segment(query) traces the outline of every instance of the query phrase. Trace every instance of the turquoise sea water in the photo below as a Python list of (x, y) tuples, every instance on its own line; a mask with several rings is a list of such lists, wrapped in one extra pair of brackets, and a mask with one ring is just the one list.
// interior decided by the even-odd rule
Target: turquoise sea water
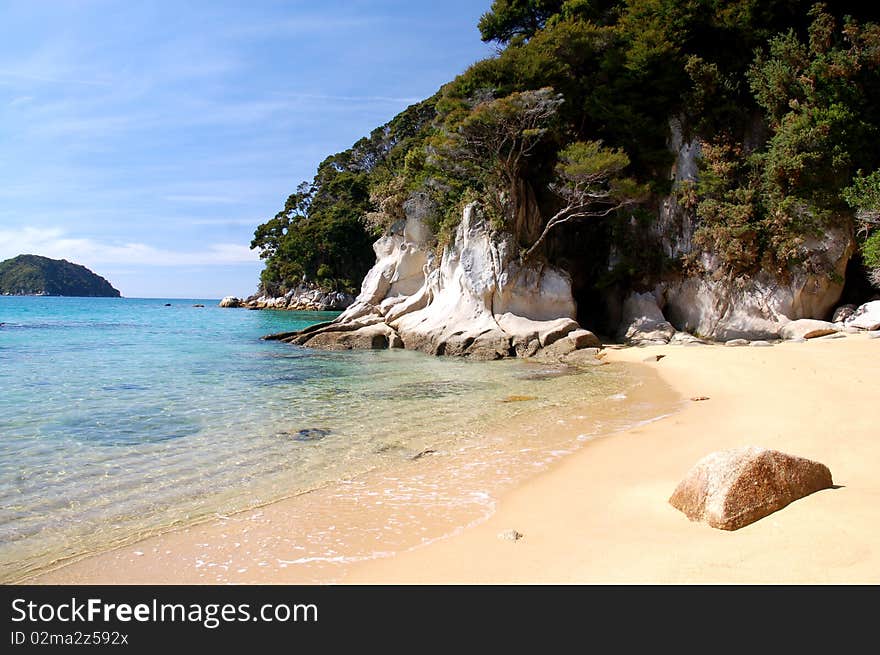
[[(590, 397), (601, 399), (626, 390), (632, 381), (607, 366), (573, 377), (514, 361), (482, 363), (402, 351), (322, 352), (259, 339), (264, 334), (301, 328), (334, 317), (332, 313), (218, 309), (216, 300), (0, 297), (0, 512), (0, 582), (19, 579), (54, 562), (104, 548), (222, 512), (252, 507), (370, 469), (409, 460), (423, 449), (480, 438), (482, 427), (528, 411)], [(513, 394), (531, 398), (526, 402), (500, 402)]]

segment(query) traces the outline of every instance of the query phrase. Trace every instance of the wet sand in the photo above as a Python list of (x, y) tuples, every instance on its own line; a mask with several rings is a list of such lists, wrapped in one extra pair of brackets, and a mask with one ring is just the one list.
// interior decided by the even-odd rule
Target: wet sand
[[(647, 366), (618, 364), (607, 369), (621, 369), (634, 384), (624, 395), (596, 388), (589, 375), (565, 375), (571, 385), (584, 385), (585, 400), (579, 405), (556, 403), (556, 407), (528, 410), (530, 397), (499, 397), (496, 402), (522, 405), (518, 417), (450, 446), (431, 448), (415, 459), (359, 475), (255, 509), (215, 518), (69, 562), (24, 581), (51, 584), (152, 584), (340, 583), (362, 562), (384, 559), (456, 535), (489, 518), (500, 500), (522, 482), (551, 467), (589, 441), (616, 433), (634, 424), (676, 411), (680, 399)], [(562, 370), (534, 364), (532, 374), (557, 376)]]

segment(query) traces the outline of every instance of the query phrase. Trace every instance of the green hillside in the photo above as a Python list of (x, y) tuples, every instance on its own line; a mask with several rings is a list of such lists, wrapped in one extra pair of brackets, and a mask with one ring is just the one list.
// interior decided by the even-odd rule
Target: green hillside
[[(478, 62), (428, 99), (409, 108), (347, 149), (324, 160), (312, 182), (300, 186), (278, 214), (257, 228), (252, 245), (266, 262), (260, 285), (269, 294), (282, 294), (306, 278), (323, 286), (354, 288), (372, 263), (371, 241), (403, 216), (402, 203), (414, 190), (429, 194), (440, 210), (434, 227), (442, 242), (452, 234), (465, 203), (478, 200), (497, 228), (513, 234), (527, 257), (544, 257), (551, 263), (599, 261), (583, 280), (586, 285), (630, 284), (645, 274), (693, 265), (690, 259), (665, 260), (660, 247), (651, 241), (662, 205), (671, 194), (688, 213), (695, 230), (693, 260), (709, 253), (726, 276), (749, 276), (762, 269), (784, 272), (801, 261), (801, 245), (832, 227), (856, 223), (861, 259), (880, 282), (880, 240), (875, 214), (880, 165), (880, 5), (843, 0), (833, 3), (793, 0), (494, 0), (478, 24), (484, 40), (498, 45), (497, 55)], [(671, 183), (670, 121), (675, 120), (685, 140), (697, 138), (702, 144), (698, 179)], [(547, 219), (559, 215), (558, 228)]]
[(0, 295), (36, 295), (98, 297), (120, 297), (120, 293), (104, 278), (95, 274), (86, 267), (63, 260), (56, 260), (40, 256), (26, 254), (0, 262)]

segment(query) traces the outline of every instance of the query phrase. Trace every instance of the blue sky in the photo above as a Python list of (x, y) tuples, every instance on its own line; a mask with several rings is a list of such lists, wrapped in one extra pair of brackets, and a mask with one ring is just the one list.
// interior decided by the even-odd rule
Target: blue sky
[(273, 2), (258, 0), (235, 2), (152, 2), (69, 0), (0, 2), (0, 260), (28, 252), (75, 261), (108, 278), (127, 297), (215, 297), (252, 294), (262, 267), (256, 253), (247, 249), (256, 225), (275, 214), (300, 181), (310, 180), (323, 157), (344, 149), (493, 50), (480, 41), (476, 23), (490, 3), (474, 0)]

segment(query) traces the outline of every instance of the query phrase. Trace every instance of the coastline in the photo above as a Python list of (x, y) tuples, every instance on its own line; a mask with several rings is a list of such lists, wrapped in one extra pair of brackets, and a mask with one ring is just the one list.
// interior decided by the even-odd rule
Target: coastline
[[(500, 497), (592, 439), (611, 434), (675, 410), (680, 398), (656, 380), (656, 374), (646, 366), (622, 364), (590, 369), (572, 376), (542, 364), (531, 364), (522, 374), (554, 377), (538, 384), (548, 393), (566, 384), (565, 398), (580, 397), (580, 401), (531, 408), (527, 396), (498, 397), (500, 404), (514, 402), (519, 409), (499, 422), (479, 423), (473, 435), (451, 443), (438, 442), (413, 459), (369, 470), (288, 497), (228, 515), (217, 514), (208, 519), (55, 564), (20, 581), (31, 584), (142, 584), (339, 583), (357, 563), (389, 557), (440, 540), (485, 520), (493, 512)], [(597, 386), (594, 373), (609, 382), (611, 386)]]
[[(475, 517), (467, 512), (452, 515), (433, 538), (423, 540), (416, 534), (407, 535), (411, 544), (359, 560), (302, 562), (273, 558), (287, 531), (296, 529), (303, 496), (89, 557), (25, 581), (38, 584), (87, 583), (213, 582), (208, 565), (232, 567), (228, 549), (252, 542), (261, 548), (245, 555), (257, 565), (229, 582), (386, 584), (397, 583), (861, 583), (880, 581), (876, 509), (880, 487), (871, 465), (880, 459), (880, 442), (876, 437), (876, 393), (872, 384), (880, 373), (879, 342), (859, 334), (837, 339), (779, 344), (769, 348), (660, 346), (606, 349), (608, 361), (651, 367), (658, 377), (643, 390), (647, 398), (686, 398), (680, 412), (615, 433), (612, 439), (594, 439), (498, 495), (497, 505)], [(724, 532), (690, 521), (666, 503), (669, 495), (693, 463), (713, 450), (755, 444), (818, 460), (828, 465), (838, 488), (818, 492), (736, 532)], [(393, 515), (381, 507), (365, 516), (358, 502), (345, 504), (343, 493), (335, 499), (309, 495), (307, 505), (335, 510), (320, 519), (329, 525), (349, 521), (383, 522)], [(194, 569), (193, 562), (211, 543), (215, 561)], [(525, 536), (516, 542), (499, 539), (498, 534), (513, 528)], [(443, 459), (430, 457), (416, 466), (443, 469)], [(566, 407), (559, 415), (571, 421), (575, 412)], [(382, 533), (374, 530), (368, 535), (381, 543)], [(706, 402), (686, 400), (708, 395)], [(249, 541), (233, 541), (243, 534)]]
[[(388, 560), (362, 564), (344, 581), (351, 583), (547, 583), (678, 584), (749, 583), (774, 584), (877, 583), (880, 579), (880, 524), (877, 520), (880, 486), (875, 467), (880, 458), (876, 382), (880, 369), (880, 341), (859, 333), (845, 338), (781, 344), (767, 348), (707, 346), (688, 348), (679, 346), (609, 349), (608, 360), (636, 362), (661, 354), (666, 356), (653, 364), (663, 380), (685, 397), (709, 396), (707, 401), (693, 402), (671, 417), (593, 443), (509, 494), (489, 521), (460, 535)], [(696, 461), (711, 451), (746, 445), (759, 445), (814, 459), (829, 466), (836, 488), (815, 493), (732, 533), (691, 522), (666, 502), (676, 485)], [(500, 540), (497, 533), (514, 528), (525, 536), (516, 542)]]

